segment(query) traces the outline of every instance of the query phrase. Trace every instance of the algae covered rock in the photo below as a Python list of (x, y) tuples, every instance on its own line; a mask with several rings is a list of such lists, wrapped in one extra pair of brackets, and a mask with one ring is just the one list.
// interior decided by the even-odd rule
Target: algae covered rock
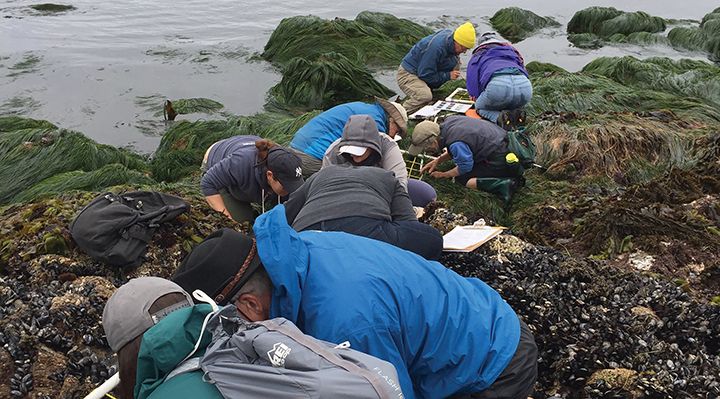
[[(5, 182), (0, 189), (0, 203), (7, 203), (17, 196), (30, 198), (22, 192), (47, 179), (59, 174), (74, 171), (93, 171), (109, 164), (119, 164), (133, 170), (144, 171), (147, 167), (143, 159), (138, 155), (111, 146), (98, 144), (80, 133), (56, 128), (52, 125), (41, 121), (22, 121), (14, 117), (0, 119), (0, 181)], [(62, 186), (56, 178), (51, 185), (55, 187)], [(100, 185), (90, 179), (89, 184), (95, 187)], [(34, 193), (39, 194), (43, 191), (35, 189)], [(104, 175), (97, 174), (92, 176), (98, 178)]]
[(627, 42), (642, 44), (648, 42), (661, 44), (662, 40), (646, 35), (640, 36), (631, 34), (643, 32), (652, 34), (662, 32), (666, 29), (666, 21), (662, 18), (650, 15), (642, 11), (632, 12), (624, 12), (611, 7), (589, 7), (574, 14), (567, 27), (568, 39), (579, 48), (597, 48), (602, 47), (604, 41)]
[(668, 39), (673, 47), (695, 51), (702, 51), (707, 52), (711, 61), (720, 62), (720, 7), (707, 14), (706, 14), (698, 27), (675, 27), (668, 32)]
[(490, 19), (493, 28), (499, 32), (504, 37), (513, 42), (518, 42), (530, 36), (541, 29), (549, 27), (558, 27), (561, 25), (551, 17), (542, 17), (528, 10), (516, 7), (507, 7), (497, 11)]
[(327, 53), (319, 56), (314, 60), (298, 57), (292, 59), (283, 68), (283, 76), (281, 81), (269, 90), (269, 104), (270, 108), (302, 110), (319, 109), (326, 109), (338, 104), (359, 100), (370, 100), (374, 97), (387, 97), (395, 93), (374, 79), (365, 66), (358, 66), (343, 55), (338, 53)]
[(432, 32), (430, 29), (408, 20), (395, 17), (389, 14), (363, 11), (353, 20), (338, 18), (327, 20), (314, 16), (298, 16), (283, 19), (273, 32), (261, 56), (272, 63), (284, 64), (296, 57), (302, 57), (313, 61), (322, 54), (333, 52), (342, 54), (356, 65), (397, 66), (406, 53), (418, 40)]

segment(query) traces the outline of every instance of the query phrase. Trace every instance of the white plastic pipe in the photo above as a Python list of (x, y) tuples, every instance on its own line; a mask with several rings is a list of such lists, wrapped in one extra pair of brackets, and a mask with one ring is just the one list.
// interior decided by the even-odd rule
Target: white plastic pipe
[(112, 376), (101, 385), (95, 389), (89, 394), (84, 399), (102, 399), (108, 393), (114, 389), (120, 382), (120, 378), (119, 373), (116, 373)]

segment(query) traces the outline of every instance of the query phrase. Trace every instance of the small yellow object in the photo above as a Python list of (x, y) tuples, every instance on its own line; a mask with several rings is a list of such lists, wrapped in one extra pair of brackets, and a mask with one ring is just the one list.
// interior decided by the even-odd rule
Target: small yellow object
[(519, 160), (517, 156), (513, 152), (509, 152), (506, 156), (506, 162), (509, 163), (514, 163), (519, 162)]

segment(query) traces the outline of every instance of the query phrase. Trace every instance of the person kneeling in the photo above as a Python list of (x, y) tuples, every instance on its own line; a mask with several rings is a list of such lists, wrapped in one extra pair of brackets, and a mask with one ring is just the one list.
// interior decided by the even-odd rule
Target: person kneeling
[(324, 168), (308, 179), (306, 183), (291, 196), (285, 207), (287, 220), (297, 231), (310, 230), (333, 231), (341, 231), (382, 241), (416, 253), (428, 259), (438, 259), (442, 253), (443, 241), (442, 234), (432, 226), (419, 222), (407, 192), (391, 172), (377, 167), (360, 167), (345, 165), (331, 165)]

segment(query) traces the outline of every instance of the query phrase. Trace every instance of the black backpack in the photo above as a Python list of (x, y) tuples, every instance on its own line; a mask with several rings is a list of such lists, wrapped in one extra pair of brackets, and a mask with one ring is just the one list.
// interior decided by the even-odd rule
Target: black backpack
[(79, 248), (95, 259), (110, 265), (125, 268), (135, 267), (140, 265), (147, 250), (147, 246), (159, 224), (173, 219), (189, 209), (189, 205), (178, 197), (158, 192), (139, 191), (117, 194), (109, 192), (97, 197), (81, 210), (70, 225), (70, 231)]

